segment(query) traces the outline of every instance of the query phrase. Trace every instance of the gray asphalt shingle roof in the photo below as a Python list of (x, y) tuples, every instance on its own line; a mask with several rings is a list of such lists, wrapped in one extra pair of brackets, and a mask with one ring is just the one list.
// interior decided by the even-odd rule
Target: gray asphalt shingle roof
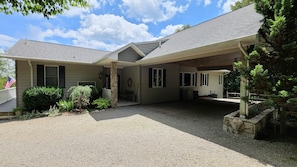
[(148, 59), (162, 56), (183, 51), (206, 46), (223, 42), (253, 35), (256, 35), (259, 29), (262, 24), (263, 16), (257, 13), (254, 8), (254, 4), (248, 6), (226, 14), (220, 16), (187, 29), (178, 33), (175, 33), (164, 38), (169, 40), (162, 45), (162, 46), (157, 48), (142, 59)]
[[(80, 47), (71, 46), (28, 40), (19, 40), (6, 54), (7, 57), (14, 58), (35, 59), (51, 61), (60, 61), (78, 63), (94, 63), (107, 58), (112, 58), (114, 54), (126, 49), (131, 45), (135, 46), (145, 56), (142, 60), (152, 59), (197, 48), (208, 46), (255, 35), (256, 35), (259, 29), (262, 24), (263, 16), (257, 13), (256, 12), (253, 4), (248, 6), (220, 16), (187, 29), (178, 33), (176, 33), (155, 41), (151, 41), (129, 44), (112, 52)], [(158, 48), (160, 40), (162, 45)]]
[(111, 52), (107, 51), (103, 51), (94, 49), (86, 48), (71, 46), (57, 44), (37, 41), (27, 40), (22, 39), (17, 42), (14, 46), (7, 51), (6, 55), (7, 55), (12, 58), (21, 59), (23, 58), (28, 59), (32, 59), (52, 61), (60, 61), (76, 63), (92, 63), (102, 58), (109, 53)]

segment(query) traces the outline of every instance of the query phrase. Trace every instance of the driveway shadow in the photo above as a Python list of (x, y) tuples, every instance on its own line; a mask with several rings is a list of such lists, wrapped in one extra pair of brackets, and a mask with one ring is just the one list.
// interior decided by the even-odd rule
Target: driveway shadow
[(179, 101), (167, 103), (121, 107), (114, 109), (109, 109), (105, 111), (90, 114), (95, 120), (100, 121), (120, 118), (129, 117), (138, 114), (174, 128), (212, 142), (235, 151), (259, 160), (262, 164), (269, 164), (275, 166), (297, 166), (297, 158), (295, 158), (297, 154), (297, 140), (293, 139), (289, 141), (291, 142), (285, 141), (261, 140), (255, 140), (241, 136), (233, 136), (228, 134), (223, 131), (223, 116), (239, 109), (239, 104), (205, 100), (198, 100), (196, 101)]

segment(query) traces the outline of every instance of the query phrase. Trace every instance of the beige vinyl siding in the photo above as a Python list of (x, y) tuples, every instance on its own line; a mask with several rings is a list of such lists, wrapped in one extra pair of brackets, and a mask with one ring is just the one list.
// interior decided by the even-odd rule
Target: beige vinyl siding
[[(162, 102), (174, 101), (179, 99), (179, 65), (177, 64), (162, 64), (164, 65), (149, 66), (145, 66), (141, 68), (141, 104), (159, 103)], [(166, 87), (162, 88), (149, 88), (149, 68), (159, 68), (166, 69)]]
[[(199, 94), (199, 96), (205, 96), (209, 95), (213, 93), (213, 94), (217, 94), (218, 99), (223, 97), (223, 84), (220, 85), (219, 82), (219, 75), (224, 73), (220, 72), (212, 72), (202, 71), (204, 72), (199, 72), (197, 78), (198, 76), (198, 82), (197, 82)], [(209, 85), (207, 86), (205, 85), (201, 86), (200, 83), (200, 74), (202, 73), (207, 74), (208, 72), (209, 76)]]
[(22, 97), (23, 93), (27, 88), (31, 87), (30, 69), (29, 65), (27, 61), (16, 61), (16, 86), (17, 104), (18, 107), (23, 107), (23, 102)]
[(119, 53), (118, 58), (119, 61), (123, 61), (134, 62), (142, 58), (141, 56), (130, 47), (131, 48), (128, 48), (125, 50)]
[[(37, 66), (38, 64), (42, 65), (61, 66), (65, 66), (65, 80), (64, 97), (67, 97), (67, 90), (72, 86), (76, 86), (78, 83), (78, 81), (95, 81), (96, 83), (96, 87), (97, 87), (99, 91), (102, 87), (103, 83), (103, 79), (99, 80), (99, 75), (100, 71), (102, 74), (102, 67), (93, 65), (89, 65), (67, 64), (57, 63), (37, 62), (31, 62), (33, 69), (33, 86), (37, 86)], [(25, 89), (31, 87), (30, 82), (30, 68), (27, 61), (17, 61), (17, 75), (16, 73), (18, 83), (17, 90), (17, 105), (19, 106), (23, 106), (22, 99), (22, 95)]]
[(78, 81), (95, 81), (96, 83), (96, 87), (99, 89), (103, 88), (102, 87), (102, 80), (99, 80), (99, 73), (102, 72), (102, 67), (93, 65), (85, 65), (69, 64), (53, 63), (39, 62), (35, 62), (31, 64), (34, 68), (34, 85), (37, 85), (37, 69), (36, 71), (37, 64), (44, 65), (66, 66), (65, 67), (65, 80), (64, 97), (67, 97), (67, 91), (70, 87), (75, 86), (78, 84)]
[[(141, 101), (140, 100), (140, 95), (139, 97), (140, 91), (140, 66), (135, 66), (131, 67), (127, 67), (123, 68), (123, 74), (122, 81), (123, 79), (122, 86), (123, 88), (122, 93), (125, 93), (125, 91), (133, 91), (137, 96), (137, 102)], [(130, 88), (128, 85), (128, 79), (131, 78), (132, 82), (132, 84)]]

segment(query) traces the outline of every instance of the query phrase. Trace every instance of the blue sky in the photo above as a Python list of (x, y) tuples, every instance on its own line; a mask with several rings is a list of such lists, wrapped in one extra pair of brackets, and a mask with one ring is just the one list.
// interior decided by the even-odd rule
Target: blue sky
[(0, 14), (1, 21), (0, 36), (0, 53), (5, 51), (20, 39), (26, 39), (56, 43), (111, 51), (131, 42), (148, 41), (157, 39), (168, 35), (174, 33), (176, 29), (186, 24), (195, 25), (223, 14), (230, 11), (230, 4), (234, 4), (237, 0), (89, 0), (89, 4), (91, 4), (93, 8), (72, 8), (61, 15), (54, 16), (48, 19), (36, 14), (27, 16), (23, 16), (17, 13), (10, 15)]

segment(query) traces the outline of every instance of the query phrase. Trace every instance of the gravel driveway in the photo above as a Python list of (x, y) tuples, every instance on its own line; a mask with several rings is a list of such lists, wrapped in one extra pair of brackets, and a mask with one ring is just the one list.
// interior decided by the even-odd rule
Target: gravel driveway
[(206, 101), (201, 102), (181, 102), (123, 107), (89, 114), (71, 115), (65, 115), (53, 118), (42, 118), (24, 121), (0, 122), (0, 166), (72, 166), (123, 166), (127, 167), (164, 166), (206, 166), (213, 167), (277, 166), (284, 167), (297, 166), (297, 145), (295, 140), (285, 141), (275, 141), (254, 140), (240, 136), (236, 137), (226, 134), (222, 129), (223, 116), (237, 109), (238, 105)]

